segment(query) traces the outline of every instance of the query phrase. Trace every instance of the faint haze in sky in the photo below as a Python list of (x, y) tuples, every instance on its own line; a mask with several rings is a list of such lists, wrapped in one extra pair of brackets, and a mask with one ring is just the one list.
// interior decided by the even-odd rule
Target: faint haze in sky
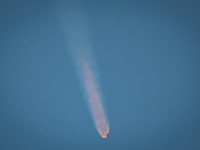
[(129, 1), (111, 1), (107, 0), (97, 1), (88, 0), (80, 1), (80, 5), (87, 18), (87, 25), (90, 32), (90, 42), (92, 46), (95, 60), (98, 67), (99, 81), (103, 95), (105, 108), (108, 115), (111, 128), (107, 139), (102, 139), (97, 133), (80, 85), (78, 75), (73, 58), (67, 45), (64, 31), (59, 16), (59, 7), (60, 1), (5, 1), (1, 3), (0, 8), (0, 95), (0, 150), (19, 150), (28, 149), (32, 150), (61, 149), (133, 149), (174, 150), (178, 149), (187, 150), (200, 150), (200, 144), (200, 91), (200, 27), (200, 2), (196, 0), (186, 1)]

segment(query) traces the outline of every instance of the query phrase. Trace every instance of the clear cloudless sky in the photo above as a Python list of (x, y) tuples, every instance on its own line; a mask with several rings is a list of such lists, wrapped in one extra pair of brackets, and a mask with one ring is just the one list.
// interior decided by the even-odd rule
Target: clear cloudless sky
[(106, 111), (110, 126), (110, 131), (107, 139), (102, 139), (96, 130), (79, 81), (78, 77), (59, 18), (59, 1), (10, 0), (6, 1), (1, 0), (0, 5), (0, 150), (7, 150), (79, 150), (83, 149), (92, 150), (162, 150), (200, 150), (200, 0), (169, 0), (165, 1), (155, 0), (84, 0), (80, 2), (80, 6), (86, 15), (90, 32), (93, 50), (100, 77), (99, 81)]

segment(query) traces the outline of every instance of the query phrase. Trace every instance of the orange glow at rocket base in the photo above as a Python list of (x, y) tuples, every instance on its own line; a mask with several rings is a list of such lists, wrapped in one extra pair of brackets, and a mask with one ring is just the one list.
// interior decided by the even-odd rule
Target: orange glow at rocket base
[(86, 91), (88, 95), (89, 103), (91, 108), (92, 114), (96, 128), (102, 138), (107, 138), (107, 135), (109, 131), (109, 124), (107, 123), (105, 114), (101, 101), (100, 95), (98, 89), (96, 82), (95, 84), (94, 74), (91, 70), (89, 65), (90, 64), (85, 61), (81, 63), (82, 67), (81, 65), (84, 81), (84, 85), (86, 89)]

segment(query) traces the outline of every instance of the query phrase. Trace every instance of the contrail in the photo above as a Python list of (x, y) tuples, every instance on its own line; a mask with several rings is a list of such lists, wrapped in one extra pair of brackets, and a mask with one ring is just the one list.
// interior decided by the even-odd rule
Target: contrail
[(81, 69), (82, 67), (84, 81), (84, 85), (88, 94), (88, 99), (90, 104), (93, 117), (96, 127), (99, 133), (102, 138), (107, 138), (107, 135), (109, 131), (109, 126), (106, 120), (105, 113), (101, 103), (101, 98), (98, 89), (97, 85), (95, 82), (94, 78), (94, 74), (90, 68), (89, 64), (87, 61), (83, 61), (82, 64)]
[(78, 1), (68, 1), (68, 3), (66, 4), (62, 4), (62, 10), (61, 8), (62, 14), (61, 18), (62, 20), (63, 28), (65, 32), (68, 41), (68, 45), (73, 57), (74, 63), (76, 64), (78, 72), (81, 82), (83, 85), (86, 97), (89, 104), (94, 122), (95, 125), (98, 132), (102, 138), (107, 138), (107, 135), (109, 131), (109, 124), (107, 119), (105, 113), (102, 103), (102, 100), (97, 80), (98, 75), (96, 69), (94, 58), (92, 54), (91, 48), (91, 44), (89, 40), (89, 31), (86, 24), (86, 20), (84, 15), (77, 3), (76, 2)]

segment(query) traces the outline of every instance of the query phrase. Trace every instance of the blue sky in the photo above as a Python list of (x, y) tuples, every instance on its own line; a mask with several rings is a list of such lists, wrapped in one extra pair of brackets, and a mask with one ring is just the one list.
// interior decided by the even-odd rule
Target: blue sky
[(59, 20), (59, 2), (43, 1), (21, 1), (2, 2), (0, 8), (0, 90), (0, 149), (5, 150), (15, 149), (19, 150), (28, 149), (32, 150), (39, 149), (43, 150), (66, 149), (133, 149), (140, 150), (180, 149), (185, 150), (189, 149), (196, 150), (200, 149), (200, 108), (200, 50), (200, 16), (200, 2), (196, 0), (186, 1), (171, 1), (161, 2), (156, 0), (148, 1), (94, 1), (88, 0), (79, 2), (87, 17), (88, 24), (91, 34), (91, 43), (100, 78), (99, 81), (104, 100), (105, 107), (110, 126), (110, 131), (107, 139), (101, 139), (96, 130), (76, 72), (76, 68), (73, 62), (64, 33)]

